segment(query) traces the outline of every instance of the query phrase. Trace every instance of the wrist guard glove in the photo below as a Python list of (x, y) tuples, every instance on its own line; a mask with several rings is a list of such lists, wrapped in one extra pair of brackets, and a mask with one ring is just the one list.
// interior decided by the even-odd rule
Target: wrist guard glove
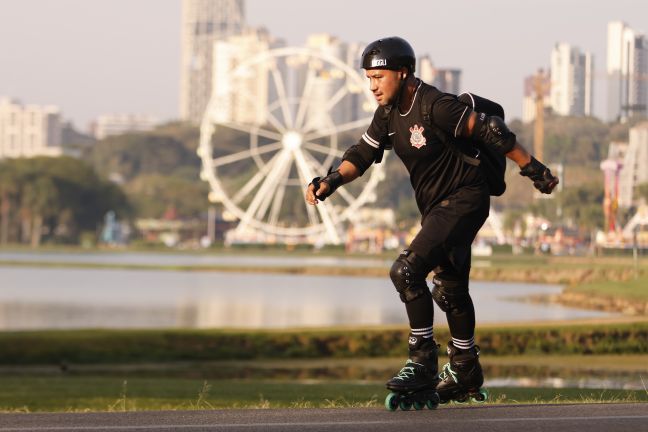
[(533, 157), (531, 157), (531, 161), (520, 170), (520, 175), (530, 178), (533, 182), (534, 187), (542, 193), (547, 194), (551, 194), (554, 188), (559, 182), (558, 178), (552, 175), (551, 170)]
[[(327, 176), (322, 178), (316, 177), (312, 180), (310, 184), (312, 184), (314, 188), (315, 195), (318, 200), (323, 201), (328, 197), (333, 194), (338, 187), (343, 184), (343, 180), (342, 176), (338, 170), (332, 172), (332, 166), (328, 171)], [(317, 195), (317, 191), (318, 191), (320, 187), (320, 183), (327, 183), (329, 188), (327, 192)]]

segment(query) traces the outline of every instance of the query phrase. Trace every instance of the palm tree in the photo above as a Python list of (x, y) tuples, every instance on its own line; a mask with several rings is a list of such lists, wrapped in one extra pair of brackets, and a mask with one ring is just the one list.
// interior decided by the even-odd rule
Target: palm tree
[(27, 212), (29, 218), (30, 234), (30, 242), (32, 247), (38, 247), (41, 243), (43, 223), (45, 219), (59, 214), (59, 191), (54, 181), (48, 176), (40, 176), (32, 182), (25, 184), (23, 191), (22, 198), (23, 207)]

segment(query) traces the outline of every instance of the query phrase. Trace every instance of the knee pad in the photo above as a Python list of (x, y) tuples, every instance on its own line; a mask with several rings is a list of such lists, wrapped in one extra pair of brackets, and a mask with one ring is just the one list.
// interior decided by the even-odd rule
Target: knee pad
[(425, 280), (428, 273), (427, 266), (423, 259), (411, 251), (405, 250), (395, 261), (392, 266), (390, 272), (390, 277), (401, 299), (404, 303), (408, 303), (424, 295), (429, 295), (430, 292)]
[(453, 280), (445, 275), (442, 272), (434, 276), (433, 280), (434, 286), (432, 293), (432, 297), (442, 311), (446, 312), (461, 311), (470, 300), (470, 296), (468, 290), (468, 285), (467, 281), (461, 281)]

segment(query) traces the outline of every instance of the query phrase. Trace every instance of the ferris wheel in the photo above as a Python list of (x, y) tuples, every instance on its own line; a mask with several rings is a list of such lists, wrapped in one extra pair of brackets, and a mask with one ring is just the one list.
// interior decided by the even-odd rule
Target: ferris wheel
[(198, 153), (202, 161), (201, 178), (210, 184), (209, 201), (223, 204), (226, 213), (239, 220), (237, 227), (230, 233), (234, 241), (341, 243), (342, 223), (353, 218), (361, 207), (376, 198), (375, 189), (378, 182), (384, 178), (383, 164), (376, 165), (362, 178), (337, 190), (335, 194), (315, 206), (308, 205), (304, 198), (305, 186), (316, 176), (324, 176), (331, 165), (336, 167), (348, 146), (356, 143), (363, 130), (370, 124), (376, 105), (364, 79), (353, 69), (334, 56), (315, 50), (292, 47), (269, 50), (251, 57), (228, 72), (226, 82), (215, 88), (203, 118)]

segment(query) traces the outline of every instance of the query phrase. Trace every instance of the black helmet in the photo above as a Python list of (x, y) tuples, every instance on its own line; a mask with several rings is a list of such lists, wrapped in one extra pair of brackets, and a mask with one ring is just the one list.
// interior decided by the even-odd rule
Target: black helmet
[(372, 69), (384, 69), (397, 70), (403, 67), (407, 67), (410, 73), (415, 72), (415, 65), (416, 61), (414, 52), (410, 44), (400, 37), (388, 37), (370, 43), (365, 49), (362, 54), (362, 68), (367, 70)]

